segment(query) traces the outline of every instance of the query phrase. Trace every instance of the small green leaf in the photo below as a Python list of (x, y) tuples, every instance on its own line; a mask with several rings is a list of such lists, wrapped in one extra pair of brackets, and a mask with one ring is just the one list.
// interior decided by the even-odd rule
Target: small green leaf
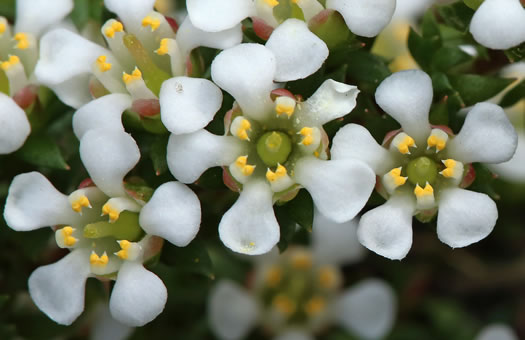
[(438, 7), (438, 12), (441, 17), (447, 25), (451, 26), (465, 33), (468, 30), (474, 11), (462, 2), (455, 2), (451, 4)]
[(215, 279), (212, 262), (205, 245), (202, 241), (197, 239), (192, 241), (188, 246), (179, 248), (168, 243), (165, 243), (163, 249), (161, 257), (161, 262), (162, 262), (176, 268), (178, 270), (185, 271), (198, 274), (203, 275), (211, 279)]
[(512, 106), (518, 102), (519, 101), (525, 99), (525, 79), (524, 79), (504, 96), (499, 105), (503, 107), (508, 107)]
[(167, 144), (169, 135), (160, 135), (156, 137), (151, 146), (150, 153), (150, 157), (153, 163), (153, 165), (156, 175), (159, 176), (165, 173), (168, 169), (166, 154), (167, 154)]
[(16, 156), (20, 159), (26, 162), (37, 166), (41, 166), (55, 169), (66, 170), (70, 169), (69, 165), (65, 162), (60, 150), (54, 141), (49, 136), (40, 134), (38, 135), (31, 135), (26, 141), (23, 147), (16, 152)]
[(483, 101), (488, 100), (500, 92), (514, 81), (514, 79), (494, 77), (492, 76), (483, 76), (471, 74), (454, 76), (450, 75), (449, 79), (454, 89), (458, 91), (466, 106), (470, 106)]
[(286, 250), (290, 242), (295, 234), (296, 226), (297, 225), (295, 221), (291, 216), (286, 206), (275, 206), (274, 209), (276, 217), (280, 227), (280, 240), (277, 245), (281, 253)]
[(466, 62), (472, 60), (471, 56), (464, 52), (460, 48), (453, 46), (444, 46), (436, 51), (431, 61), (431, 65), (433, 69), (445, 72), (449, 71), (453, 67)]
[(354, 81), (360, 83), (359, 86), (361, 90), (373, 92), (382, 81), (391, 74), (391, 73), (386, 60), (381, 57), (372, 54), (366, 51), (359, 50), (348, 53), (348, 58), (351, 62), (346, 63), (348, 64), (347, 75)]
[(411, 27), (408, 38), (408, 47), (411, 54), (414, 59), (419, 65), (423, 70), (430, 70), (430, 64), (436, 51), (441, 47), (441, 42), (437, 39), (426, 39), (416, 33)]
[(428, 39), (435, 40), (439, 41), (441, 39), (439, 27), (438, 23), (433, 12), (432, 11), (428, 11), (424, 14), (421, 28), (422, 30), (422, 34), (423, 38)]
[(470, 8), (474, 10), (477, 10), (481, 4), (482, 4), (484, 0), (463, 0), (464, 3)]
[(521, 60), (525, 58), (525, 42), (520, 45), (505, 51), (505, 55), (506, 55), (510, 62), (516, 62)]
[(312, 231), (313, 219), (313, 201), (309, 193), (305, 190), (300, 190), (296, 197), (292, 200), (286, 204), (290, 217), (298, 224), (305, 229), (310, 232)]

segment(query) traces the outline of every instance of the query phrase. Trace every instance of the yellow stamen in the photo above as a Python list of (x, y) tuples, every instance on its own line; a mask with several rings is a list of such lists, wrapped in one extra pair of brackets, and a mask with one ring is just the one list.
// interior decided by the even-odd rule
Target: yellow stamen
[(281, 268), (274, 266), (269, 269), (266, 274), (266, 282), (268, 286), (272, 287), (276, 287), (280, 282), (282, 278), (282, 272)]
[(293, 114), (295, 110), (296, 101), (292, 98), (285, 96), (280, 96), (282, 97), (278, 97), (275, 101), (275, 110), (278, 116), (285, 114), (286, 114), (289, 119)]
[(111, 69), (112, 65), (113, 64), (109, 63), (106, 62), (107, 58), (105, 55), (101, 55), (96, 59), (96, 63), (99, 68), (99, 69), (101, 72), (105, 72)]
[(243, 119), (240, 124), (240, 126), (236, 133), (238, 138), (242, 140), (246, 140), (249, 141), (248, 131), (251, 131), (251, 124), (247, 119)]
[(313, 133), (313, 128), (307, 127), (303, 127), (299, 132), (303, 137), (301, 144), (307, 146), (312, 144), (314, 140)]
[(417, 184), (414, 190), (414, 194), (419, 198), (421, 197), (433, 195), (433, 193), (434, 191), (432, 186), (428, 183), (427, 182), (424, 188), (423, 188)]
[(291, 264), (293, 268), (303, 270), (311, 268), (312, 264), (312, 258), (310, 254), (306, 252), (298, 252), (294, 254), (293, 255), (291, 259)]
[(21, 49), (27, 49), (29, 46), (29, 41), (26, 33), (18, 33), (16, 35), (15, 33), (14, 40), (16, 40), (18, 42), (16, 46), (16, 48)]
[(247, 165), (247, 156), (239, 156), (235, 162), (235, 165), (239, 168), (244, 176), (250, 176), (254, 172), (255, 166), (253, 165)]
[(279, 163), (275, 172), (274, 172), (269, 169), (267, 170), (266, 177), (268, 181), (273, 182), (278, 179), (284, 177), (287, 173), (287, 169), (283, 166), (280, 164)]
[(295, 312), (296, 306), (294, 302), (289, 298), (283, 294), (278, 294), (273, 298), (272, 303), (273, 306), (286, 316), (290, 316), (291, 315)]
[(442, 161), (446, 168), (442, 172), (441, 170), (440, 174), (447, 178), (455, 177), (457, 171), (462, 171), (462, 167), (458, 170), (457, 167), (458, 163), (454, 160), (452, 159), (448, 159)]
[(139, 70), (136, 66), (134, 70), (131, 74), (127, 74), (126, 72), (123, 73), (123, 77), (122, 78), (125, 84), (128, 85), (132, 82), (138, 80), (142, 79), (142, 74), (140, 70)]
[(93, 251), (90, 256), (90, 264), (94, 266), (103, 267), (104, 267), (108, 264), (109, 260), (108, 256), (107, 255), (105, 251), (102, 256), (99, 257), (94, 251)]
[(334, 288), (337, 282), (337, 275), (335, 270), (331, 267), (327, 266), (328, 267), (324, 267), (319, 270), (319, 282), (322, 288), (329, 289)]
[(272, 7), (272, 8), (278, 5), (279, 3), (279, 1), (277, 0), (264, 0), (268, 6)]
[(66, 226), (61, 229), (62, 235), (64, 239), (64, 245), (68, 246), (66, 247), (71, 247), (75, 245), (77, 241), (78, 240), (74, 237), (72, 235), (75, 229), (70, 226)]
[(164, 55), (168, 53), (169, 51), (169, 39), (165, 38), (160, 41), (160, 47), (154, 52), (158, 54), (159, 55)]
[(317, 315), (324, 309), (326, 304), (324, 299), (321, 297), (317, 296), (312, 298), (305, 304), (304, 309), (307, 314), (311, 317)]
[(444, 149), (446, 145), (446, 141), (434, 135), (431, 135), (427, 140), (427, 144), (429, 148), (434, 147), (436, 147), (437, 150), (440, 151)]
[(0, 35), (4, 33), (6, 30), (6, 25), (4, 23), (0, 23)]
[(407, 135), (399, 144), (397, 147), (400, 153), (405, 154), (409, 153), (409, 147), (411, 147), (415, 145), (415, 143), (414, 139)]
[(129, 256), (129, 255), (128, 251), (132, 243), (126, 240), (122, 240), (118, 242), (121, 248), (121, 250), (116, 253), (115, 254), (120, 258), (123, 260), (126, 260)]
[(2, 70), (6, 71), (13, 66), (19, 63), (20, 63), (20, 58), (14, 55), (10, 55), (8, 61), (2, 62), (0, 65), (0, 66), (2, 69)]
[(109, 38), (113, 38), (116, 32), (121, 32), (123, 31), (123, 27), (122, 23), (118, 21), (114, 21), (105, 31), (104, 34)]
[(145, 27), (150, 26), (153, 33), (160, 25), (160, 20), (156, 18), (152, 18), (151, 16), (146, 16), (142, 21), (142, 26)]
[(390, 175), (393, 179), (396, 186), (397, 187), (405, 184), (408, 177), (402, 177), (401, 175), (401, 171), (402, 167), (398, 167), (400, 168), (396, 168), (392, 169), (389, 173)]
[(82, 196), (71, 204), (72, 208), (75, 212), (81, 212), (82, 208), (85, 207), (89, 207), (91, 206), (89, 201), (87, 197), (84, 195)]
[(119, 218), (120, 212), (115, 209), (108, 203), (106, 203), (102, 208), (102, 215), (108, 215), (111, 222), (115, 222)]

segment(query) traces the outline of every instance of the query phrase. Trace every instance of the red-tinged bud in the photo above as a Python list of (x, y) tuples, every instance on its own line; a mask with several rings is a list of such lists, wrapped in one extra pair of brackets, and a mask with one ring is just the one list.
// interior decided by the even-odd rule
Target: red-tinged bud
[(462, 181), (459, 185), (459, 187), (464, 188), (466, 188), (470, 186), (474, 181), (476, 177), (476, 172), (472, 164), (467, 164), (464, 166), (468, 167)]
[(256, 17), (251, 17), (252, 20), (254, 32), (258, 37), (265, 41), (267, 41), (272, 33), (274, 29), (272, 26), (268, 25), (265, 21), (261, 19)]
[(230, 131), (230, 127), (232, 122), (237, 116), (242, 115), (242, 112), (240, 108), (237, 104), (234, 104), (233, 108), (226, 113), (224, 119), (224, 128), (226, 132)]
[(96, 186), (92, 179), (90, 178), (86, 178), (78, 185), (78, 189), (82, 189), (88, 187), (94, 187)]
[(21, 108), (25, 110), (33, 104), (37, 98), (38, 94), (38, 86), (34, 85), (28, 85), (20, 90), (14, 95), (13, 99)]
[(403, 131), (402, 129), (399, 129), (388, 132), (387, 134), (386, 134), (382, 143), (382, 147), (383, 145), (386, 149), (387, 148), (391, 145), (390, 144), (395, 136)]
[(132, 110), (137, 113), (142, 117), (149, 117), (151, 118), (160, 114), (160, 104), (158, 99), (138, 99), (133, 102), (132, 106)]
[(223, 169), (223, 181), (226, 187), (235, 192), (241, 192), (241, 188), (238, 182), (231, 175), (228, 169), (228, 167), (222, 167)]
[(328, 9), (322, 11), (311, 19), (308, 24), (310, 30), (326, 43), (329, 49), (333, 49), (338, 47), (345, 42), (349, 40), (352, 35), (343, 18), (337, 11)]
[(292, 95), (294, 94), (288, 90), (283, 88), (279, 88), (279, 89), (272, 90), (271, 94), (271, 98), (274, 102), (277, 97), (279, 97), (284, 96), (289, 97), (295, 100), (297, 100), (296, 96)]
[(166, 16), (165, 17), (166, 21), (168, 22), (174, 33), (177, 33), (179, 26), (177, 22), (174, 18)]

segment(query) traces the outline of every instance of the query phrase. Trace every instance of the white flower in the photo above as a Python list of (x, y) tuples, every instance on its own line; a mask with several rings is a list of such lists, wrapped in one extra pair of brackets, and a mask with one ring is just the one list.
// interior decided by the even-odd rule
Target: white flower
[(498, 216), (496, 205), (487, 195), (465, 190), (458, 187), (465, 177), (471, 176), (469, 162), (497, 163), (509, 160), (515, 152), (517, 141), (517, 134), (500, 106), (488, 103), (478, 103), (470, 111), (460, 132), (454, 137), (447, 128), (429, 125), (428, 116), (433, 94), (431, 80), (424, 72), (417, 70), (396, 72), (382, 82), (376, 92), (376, 100), (380, 107), (399, 122), (402, 129), (389, 136), (384, 147), (380, 146), (363, 126), (350, 124), (340, 129), (333, 140), (332, 158), (337, 160), (352, 158), (365, 161), (377, 174), (382, 194), (388, 198), (386, 203), (364, 214), (359, 224), (358, 235), (361, 243), (378, 254), (393, 259), (401, 259), (407, 255), (412, 243), (412, 216), (416, 214), (422, 219), (430, 219), (438, 208), (437, 233), (440, 240), (452, 247), (463, 247), (483, 239), (492, 231)]
[[(114, 117), (118, 111), (122, 112), (124, 105), (119, 108), (112, 107), (107, 95), (83, 107), (84, 117), (75, 116), (75, 131), (80, 140), (80, 156), (91, 177), (92, 185), (87, 184), (67, 196), (57, 191), (44, 176), (36, 172), (18, 175), (11, 184), (6, 202), (4, 217), (10, 227), (18, 231), (27, 231), (49, 226), (55, 230), (55, 238), (59, 247), (72, 251), (58, 262), (36, 269), (29, 279), (29, 291), (37, 306), (52, 319), (61, 324), (70, 325), (84, 309), (84, 288), (87, 277), (116, 280), (110, 299), (111, 315), (118, 321), (131, 326), (140, 326), (151, 321), (163, 310), (167, 295), (166, 288), (157, 276), (144, 268), (143, 264), (160, 250), (163, 238), (178, 246), (185, 246), (195, 237), (200, 225), (200, 204), (198, 198), (189, 188), (178, 182), (167, 182), (156, 189), (148, 201), (148, 191), (142, 187), (124, 186), (123, 177), (138, 163), (140, 156), (139, 149), (132, 137), (117, 127), (93, 128), (101, 117), (99, 110), (100, 102), (108, 101), (108, 117)], [(124, 104), (126, 95), (114, 95)]]
[(514, 331), (508, 326), (504, 324), (492, 324), (484, 328), (483, 328), (479, 335), (474, 340), (518, 340), (518, 338)]
[(55, 25), (71, 12), (73, 5), (73, 0), (58, 0), (54, 1), (38, 0), (18, 0), (16, 11), (16, 26), (12, 28), (4, 17), (0, 17), (0, 65), (6, 79), (1, 81), (0, 86), (0, 154), (6, 154), (15, 151), (21, 147), (30, 133), (31, 127), (24, 111), (33, 103), (37, 95), (37, 85), (33, 75), (38, 56), (38, 38), (47, 29)]
[(372, 37), (378, 34), (389, 22), (394, 12), (396, 4), (396, 0), (370, 0), (366, 1), (354, 0), (327, 0), (325, 7), (318, 0), (234, 0), (226, 1), (204, 0), (187, 0), (187, 6), (188, 14), (194, 24), (202, 30), (213, 32), (233, 27), (246, 18), (250, 17), (255, 20), (262, 20), (266, 25), (275, 28), (288, 18), (301, 18), (307, 22), (325, 9), (329, 9), (337, 11), (342, 15), (349, 29), (354, 33), (361, 36)]
[(142, 115), (147, 116), (158, 114), (158, 92), (163, 81), (173, 76), (180, 76), (190, 71), (186, 69), (186, 61), (192, 49), (198, 46), (204, 46), (216, 48), (225, 48), (241, 43), (242, 33), (239, 25), (228, 30), (214, 33), (203, 32), (193, 26), (187, 18), (175, 33), (169, 21), (161, 14), (153, 10), (154, 0), (135, 0), (131, 1), (105, 0), (108, 9), (116, 13), (121, 21), (110, 19), (102, 26), (101, 31), (107, 43), (108, 48), (96, 44), (75, 33), (62, 29), (53, 30), (42, 38), (40, 58), (35, 71), (37, 78), (44, 84), (53, 89), (62, 101), (71, 106), (78, 108), (92, 99), (110, 93), (124, 93), (130, 95)]
[(507, 49), (519, 45), (525, 41), (525, 10), (519, 0), (485, 0), (476, 11), (470, 23), (470, 31), (477, 42), (492, 49)]
[[(273, 203), (278, 200), (286, 201), (294, 197), (294, 193), (301, 187), (305, 187), (312, 196), (316, 207), (332, 220), (343, 222), (352, 219), (365, 204), (374, 186), (375, 177), (364, 163), (352, 160), (338, 161), (325, 161), (327, 140), (322, 129), (324, 123), (343, 116), (353, 109), (358, 91), (356, 87), (328, 80), (305, 102), (299, 101), (288, 90), (273, 90), (276, 86), (273, 81), (278, 75), (279, 58), (287, 58), (288, 72), (300, 76), (294, 69), (301, 67), (302, 56), (292, 54), (285, 56), (273, 54), (267, 47), (255, 44), (243, 44), (221, 52), (212, 63), (212, 77), (215, 83), (232, 95), (237, 103), (227, 115), (225, 121), (226, 136), (216, 136), (204, 129), (221, 105), (222, 97), (220, 89), (210, 81), (183, 77), (174, 78), (164, 83), (160, 95), (162, 122), (173, 133), (168, 143), (168, 166), (176, 178), (185, 183), (195, 182), (206, 169), (216, 166), (225, 166), (226, 184), (241, 192), (239, 199), (223, 217), (219, 226), (219, 232), (222, 242), (234, 251), (254, 255), (268, 252), (279, 241), (279, 227), (273, 211)], [(308, 32), (304, 26), (303, 39), (308, 39)], [(287, 27), (285, 23), (274, 34)], [(296, 21), (288, 21), (291, 26)], [(293, 40), (293, 36), (283, 36)], [(297, 21), (297, 26), (304, 25)]]

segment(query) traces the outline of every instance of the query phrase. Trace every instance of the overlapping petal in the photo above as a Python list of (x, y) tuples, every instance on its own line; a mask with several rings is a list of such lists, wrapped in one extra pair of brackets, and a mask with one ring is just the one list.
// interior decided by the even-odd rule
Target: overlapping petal
[(55, 0), (51, 1), (45, 0), (17, 0), (16, 5), (17, 6), (16, 10), (17, 14), (16, 18), (15, 27), (15, 32), (27, 32), (37, 36), (41, 35), (45, 30), (58, 23), (68, 15), (73, 10), (73, 0)]
[(16, 103), (12, 98), (0, 92), (0, 155), (10, 153), (20, 148), (24, 143), (31, 131), (31, 128), (25, 113)]
[(213, 32), (221, 31), (226, 29), (230, 29), (238, 24), (244, 19), (254, 14), (255, 14), (255, 7), (252, 1), (248, 0), (231, 0), (227, 1), (205, 0), (188, 0), (186, 3), (188, 14), (195, 26), (203, 30)]

